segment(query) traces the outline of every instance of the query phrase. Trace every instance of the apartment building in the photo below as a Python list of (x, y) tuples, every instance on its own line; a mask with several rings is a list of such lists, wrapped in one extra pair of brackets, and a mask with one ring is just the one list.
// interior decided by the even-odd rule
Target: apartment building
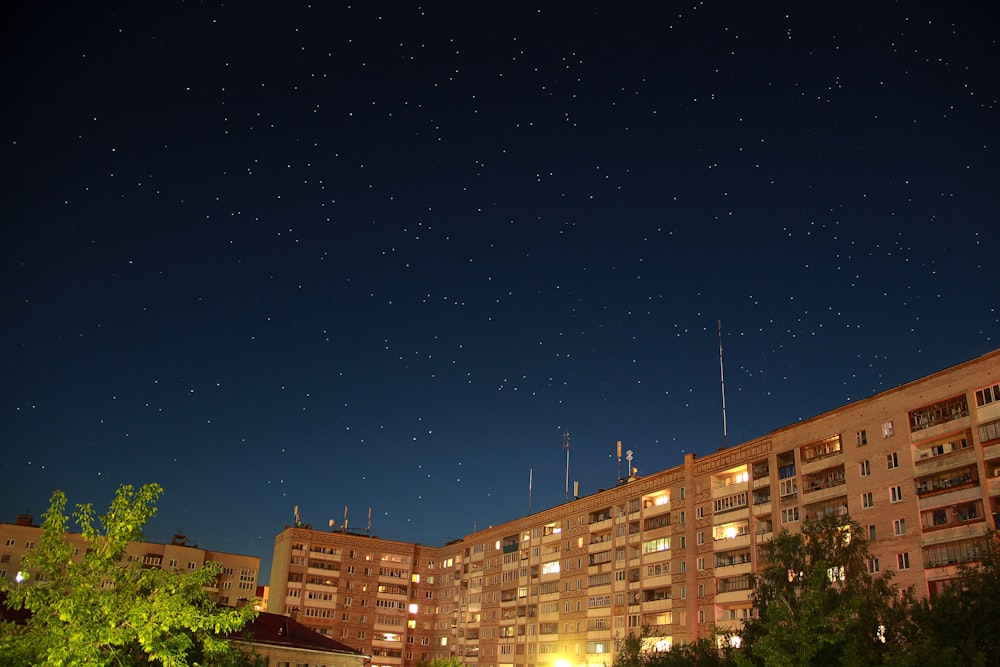
[[(208, 590), (211, 599), (216, 603), (227, 606), (237, 606), (254, 598), (260, 562), (260, 557), (214, 551), (188, 545), (184, 536), (176, 534), (170, 544), (134, 542), (127, 547), (125, 559), (129, 562), (140, 560), (145, 567), (167, 568), (173, 570), (198, 570), (208, 561), (220, 562), (222, 570), (214, 587)], [(0, 577), (12, 583), (22, 571), (20, 564), (23, 556), (41, 542), (42, 527), (34, 524), (32, 515), (20, 515), (14, 524), (0, 522)], [(75, 549), (75, 559), (82, 559), (88, 545), (81, 534), (67, 532), (65, 537)], [(30, 584), (38, 580), (38, 573), (29, 571), (25, 580)]]
[(702, 458), (689, 453), (679, 466), (645, 477), (624, 479), (615, 487), (475, 533), (438, 548), (302, 527), (288, 527), (276, 537), (269, 611), (294, 615), (303, 623), (373, 656), (372, 667), (411, 665), (422, 659), (457, 656), (466, 664), (486, 667), (607, 665), (613, 662), (614, 638), (647, 626), (658, 648), (711, 635), (713, 628), (737, 629), (752, 610), (748, 598), (762, 545), (783, 528), (795, 531), (808, 516), (848, 515), (862, 526), (871, 545), (870, 571), (895, 570), (897, 583), (921, 596), (934, 595), (970, 557), (972, 543), (1000, 519), (1000, 355), (1000, 350)]

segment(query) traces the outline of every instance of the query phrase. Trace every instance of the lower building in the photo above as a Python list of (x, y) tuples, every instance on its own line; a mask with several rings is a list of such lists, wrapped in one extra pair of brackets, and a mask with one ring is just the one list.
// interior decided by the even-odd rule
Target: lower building
[[(169, 544), (146, 542), (133, 542), (127, 547), (125, 559), (130, 562), (140, 560), (144, 566), (180, 570), (198, 570), (207, 562), (218, 562), (223, 566), (215, 586), (208, 590), (210, 599), (220, 605), (236, 607), (254, 599), (260, 562), (260, 557), (208, 550), (195, 546), (188, 545), (183, 535), (175, 535)], [(38, 580), (37, 572), (21, 572), (21, 558), (41, 542), (42, 527), (34, 524), (32, 515), (19, 515), (14, 524), (0, 522), (0, 578), (14, 583), (20, 574), (21, 578), (29, 584)], [(82, 559), (88, 544), (81, 534), (67, 532), (67, 541), (76, 548), (76, 558)]]
[(264, 659), (269, 667), (299, 667), (303, 665), (314, 667), (364, 667), (371, 657), (313, 631), (287, 616), (261, 612), (257, 617), (231, 636), (230, 640), (237, 648)]
[(796, 532), (807, 517), (846, 515), (863, 526), (872, 554), (870, 571), (895, 570), (895, 583), (920, 597), (935, 595), (971, 557), (973, 543), (1000, 520), (1000, 353), (1000, 349), (965, 363), (701, 458), (689, 453), (679, 466), (645, 477), (624, 479), (617, 486), (465, 537), (438, 548), (296, 526), (287, 528), (276, 537), (268, 611), (296, 616), (304, 624), (372, 655), (372, 667), (389, 667), (454, 656), (466, 664), (488, 667), (603, 666), (612, 663), (616, 637), (646, 626), (659, 649), (711, 635), (715, 629), (738, 629), (751, 611), (749, 596), (762, 545), (783, 528)]

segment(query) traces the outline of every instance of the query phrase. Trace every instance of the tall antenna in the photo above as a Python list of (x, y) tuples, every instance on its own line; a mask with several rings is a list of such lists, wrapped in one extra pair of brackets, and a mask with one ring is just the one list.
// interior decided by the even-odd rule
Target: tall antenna
[(368, 534), (370, 534), (371, 530), (372, 522), (372, 506), (370, 506), (368, 510), (368, 516), (366, 532)]
[(529, 467), (529, 474), (528, 497), (528, 514), (531, 515), (532, 497), (532, 489), (533, 473), (533, 469)]
[(724, 380), (723, 357), (722, 336), (721, 319), (718, 319), (718, 326), (719, 352), (720, 374), (722, 401), (723, 433), (724, 442), (722, 447), (728, 447), (728, 436), (726, 418), (725, 384)]
[(620, 467), (622, 455), (622, 441), (618, 439), (617, 444), (617, 481), (620, 483), (622, 479), (620, 472)]
[(565, 484), (565, 499), (568, 503), (569, 493), (569, 477), (570, 455), (570, 448), (571, 444), (570, 439), (570, 434), (567, 430), (564, 434), (564, 441), (563, 446), (566, 452), (566, 461)]

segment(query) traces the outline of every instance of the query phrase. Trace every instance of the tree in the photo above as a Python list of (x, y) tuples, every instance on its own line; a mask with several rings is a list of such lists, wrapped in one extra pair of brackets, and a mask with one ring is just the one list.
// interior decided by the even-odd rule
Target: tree
[(932, 600), (922, 600), (912, 606), (909, 623), (904, 630), (905, 643), (889, 663), (897, 667), (924, 666), (932, 667), (962, 664), (971, 667), (983, 667), (994, 662), (1000, 653), (1000, 535), (990, 530), (970, 552), (970, 560), (959, 567), (957, 578)]
[(785, 530), (764, 546), (761, 570), (751, 594), (757, 616), (744, 624), (743, 649), (736, 654), (740, 664), (773, 665), (863, 665), (880, 663), (898, 635), (892, 600), (898, 599), (889, 572), (873, 576), (867, 568), (871, 555), (861, 527), (844, 516), (830, 516), (804, 521), (801, 532), (792, 534)]
[(631, 631), (626, 635), (616, 639), (616, 649), (613, 667), (729, 667), (733, 664), (732, 651), (728, 644), (724, 644), (724, 648), (720, 649), (714, 639), (702, 638), (690, 643), (682, 643), (674, 645), (667, 651), (645, 651), (646, 639), (650, 636), (647, 628), (643, 628), (638, 635)]
[(236, 631), (257, 614), (251, 604), (239, 609), (220, 608), (211, 602), (205, 589), (215, 584), (221, 565), (208, 562), (202, 569), (186, 572), (144, 568), (140, 561), (124, 562), (128, 543), (142, 540), (142, 528), (156, 513), (155, 503), (163, 489), (158, 484), (146, 484), (136, 491), (130, 484), (119, 487), (107, 513), (96, 520), (91, 504), (78, 505), (73, 517), (89, 547), (83, 555), (74, 557), (74, 548), (67, 540), (66, 495), (55, 490), (45, 515), (39, 547), (24, 557), (21, 568), (39, 579), (33, 586), (6, 587), (8, 607), (32, 612), (27, 627), (0, 637), (0, 656), (7, 665), (21, 652), (31, 656), (21, 664), (77, 665), (124, 665), (156, 663), (168, 667), (187, 665), (194, 656), (204, 665), (225, 665), (238, 658), (222, 634)]
[(454, 656), (444, 658), (436, 658), (429, 660), (422, 660), (417, 662), (417, 667), (462, 667), (462, 663), (460, 659)]

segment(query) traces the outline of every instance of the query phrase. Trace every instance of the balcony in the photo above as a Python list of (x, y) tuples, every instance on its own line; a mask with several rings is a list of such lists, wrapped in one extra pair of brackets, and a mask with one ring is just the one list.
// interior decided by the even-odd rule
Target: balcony
[(968, 503), (922, 512), (921, 517), (921, 523), (924, 531), (936, 530), (985, 521), (984, 509), (981, 501), (974, 501)]
[(769, 462), (765, 461), (753, 464), (751, 469), (752, 477), (755, 481), (768, 478), (770, 473), (770, 467)]
[(669, 597), (664, 599), (645, 601), (642, 602), (642, 610), (644, 613), (670, 610), (672, 607), (672, 601)]
[(716, 593), (715, 602), (718, 605), (738, 603), (748, 601), (752, 589), (744, 589), (732, 591)]
[[(807, 495), (838, 487), (846, 484), (846, 477), (844, 465), (829, 468), (808, 474), (804, 474), (802, 478), (802, 489), (803, 495)], [(812, 502), (820, 498), (809, 498)]]
[(978, 485), (979, 480), (975, 465), (964, 470), (956, 471), (951, 474), (945, 474), (930, 478), (917, 479), (915, 483), (917, 495), (922, 498), (928, 496)]
[[(712, 495), (713, 500), (736, 494), (742, 492), (746, 492), (748, 489), (748, 481), (740, 481), (742, 482), (730, 483), (720, 483), (718, 482), (713, 484)], [(743, 477), (745, 478), (745, 473)]]
[(992, 496), (1000, 495), (1000, 476), (994, 476), (989, 478), (989, 495)]

